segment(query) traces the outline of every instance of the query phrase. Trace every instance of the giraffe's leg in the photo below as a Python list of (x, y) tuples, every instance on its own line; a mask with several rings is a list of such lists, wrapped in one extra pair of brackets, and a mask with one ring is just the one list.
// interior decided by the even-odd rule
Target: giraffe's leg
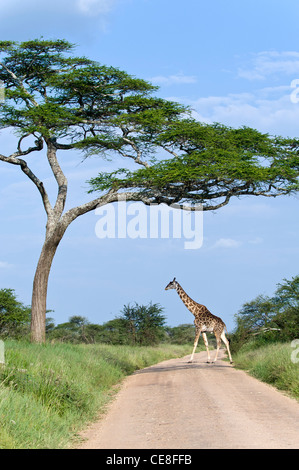
[(213, 361), (215, 363), (217, 360), (219, 351), (221, 344), (221, 337), (217, 334), (215, 334), (217, 343), (217, 348), (215, 357)]
[(196, 334), (194, 343), (194, 347), (189, 361), (187, 362), (191, 363), (193, 360), (194, 355), (198, 342), (200, 336), (201, 330), (197, 330), (199, 331), (196, 331)]
[(225, 335), (225, 334), (224, 330), (221, 335), (221, 338), (225, 345), (226, 346), (230, 361), (230, 363), (233, 363), (231, 353), (230, 354), (229, 342)]
[(202, 332), (203, 339), (205, 344), (208, 356), (208, 358), (207, 362), (210, 363), (210, 355), (209, 351), (208, 342), (207, 338), (206, 333)]

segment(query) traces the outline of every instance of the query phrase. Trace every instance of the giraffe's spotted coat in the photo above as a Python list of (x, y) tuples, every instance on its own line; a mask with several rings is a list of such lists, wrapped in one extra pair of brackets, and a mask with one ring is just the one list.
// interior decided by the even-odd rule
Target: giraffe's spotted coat
[(217, 343), (217, 348), (216, 355), (214, 362), (217, 360), (219, 348), (222, 340), (226, 346), (231, 363), (232, 361), (231, 355), (229, 347), (229, 343), (225, 335), (225, 331), (226, 327), (221, 318), (214, 315), (203, 305), (196, 302), (188, 296), (179, 283), (178, 283), (175, 278), (166, 286), (165, 290), (175, 289), (183, 302), (191, 313), (194, 315), (195, 333), (195, 337), (194, 346), (190, 360), (190, 362), (192, 361), (197, 345), (200, 334), (202, 333), (208, 355), (208, 362), (210, 362), (210, 356), (207, 338), (205, 332), (213, 332), (215, 335)]

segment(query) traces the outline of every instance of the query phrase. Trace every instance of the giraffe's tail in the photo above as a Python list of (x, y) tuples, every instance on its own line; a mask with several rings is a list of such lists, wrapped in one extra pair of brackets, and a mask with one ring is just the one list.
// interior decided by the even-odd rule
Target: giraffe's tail
[[(225, 324), (224, 326), (225, 330), (228, 335), (228, 333), (227, 328)], [(230, 345), (231, 341), (230, 338), (227, 337), (227, 339)]]

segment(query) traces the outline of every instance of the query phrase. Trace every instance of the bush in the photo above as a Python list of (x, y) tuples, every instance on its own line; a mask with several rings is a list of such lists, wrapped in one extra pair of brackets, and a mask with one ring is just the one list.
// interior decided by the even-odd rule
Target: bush
[(261, 380), (289, 393), (296, 398), (299, 399), (299, 384), (298, 363), (294, 363), (292, 360), (292, 354), (293, 350), (290, 343), (280, 343), (272, 344), (257, 348), (255, 343), (248, 343), (241, 348), (237, 355), (234, 356), (234, 362), (237, 367), (247, 370), (250, 374)]
[(66, 448), (79, 430), (86, 426), (86, 423), (97, 417), (99, 412), (115, 392), (115, 386), (127, 375), (139, 369), (163, 360), (185, 355), (190, 351), (182, 346), (165, 345), (153, 347), (68, 344), (62, 343), (41, 345), (9, 340), (5, 342), (6, 364), (0, 366), (0, 448)]
[(0, 289), (0, 336), (4, 338), (9, 336), (12, 337), (19, 337), (29, 332), (30, 312), (31, 314), (30, 308), (25, 306), (17, 300), (14, 289)]
[(248, 341), (255, 343), (257, 347), (269, 343), (290, 341), (299, 337), (299, 276), (296, 276), (289, 280), (284, 279), (282, 284), (278, 284), (273, 297), (259, 296), (250, 302), (245, 303), (235, 317), (237, 325), (232, 337), (232, 352), (236, 352)]

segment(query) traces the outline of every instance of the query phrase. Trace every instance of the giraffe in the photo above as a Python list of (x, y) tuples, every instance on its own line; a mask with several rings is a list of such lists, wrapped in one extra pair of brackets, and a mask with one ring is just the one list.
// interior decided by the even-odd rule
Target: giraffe
[(206, 332), (213, 332), (215, 335), (217, 343), (217, 348), (215, 357), (213, 362), (216, 362), (220, 346), (222, 340), (226, 346), (230, 361), (232, 363), (232, 359), (229, 346), (229, 342), (225, 335), (226, 326), (222, 319), (212, 314), (205, 306), (198, 303), (191, 299), (176, 280), (175, 277), (165, 288), (164, 290), (175, 289), (183, 302), (188, 309), (195, 317), (194, 323), (195, 325), (195, 338), (193, 350), (189, 362), (193, 361), (194, 354), (197, 346), (200, 334), (202, 333), (203, 339), (207, 350), (208, 358), (207, 362), (210, 363), (210, 354), (208, 346), (208, 342)]

